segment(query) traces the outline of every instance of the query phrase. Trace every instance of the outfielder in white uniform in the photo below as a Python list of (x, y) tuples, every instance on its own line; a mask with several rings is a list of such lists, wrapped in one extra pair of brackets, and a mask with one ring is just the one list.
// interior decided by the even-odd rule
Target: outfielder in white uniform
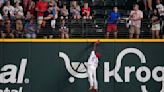
[(96, 48), (98, 44), (98, 42), (97, 42), (93, 44), (95, 45), (94, 46), (93, 51), (92, 51), (88, 60), (88, 75), (90, 86), (89, 90), (95, 90), (93, 91), (98, 92), (98, 84), (96, 76), (96, 70), (98, 66), (98, 61), (99, 63), (98, 58), (100, 58), (101, 54), (97, 52), (96, 53)]

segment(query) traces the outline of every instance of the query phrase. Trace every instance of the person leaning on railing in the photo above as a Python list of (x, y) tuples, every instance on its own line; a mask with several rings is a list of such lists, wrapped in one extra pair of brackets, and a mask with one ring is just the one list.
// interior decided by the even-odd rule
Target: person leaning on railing
[(61, 26), (59, 30), (61, 33), (61, 38), (64, 39), (64, 38), (68, 39), (69, 37), (69, 30), (67, 26), (66, 27), (65, 19), (62, 19), (61, 21), (61, 25), (59, 26)]
[(159, 33), (160, 35), (160, 17), (158, 12), (156, 8), (155, 10), (154, 8), (153, 13), (151, 16), (151, 21), (152, 25), (151, 29), (152, 33), (152, 38), (155, 39), (153, 38), (158, 38), (159, 39), (160, 38)]
[(4, 27), (3, 22), (3, 18), (0, 12), (0, 39), (2, 37), (3, 31), (3, 25)]
[(43, 0), (39, 0), (36, 4), (36, 8), (35, 9), (37, 13), (37, 17), (38, 29), (40, 29), (43, 21), (43, 17), (44, 13), (48, 8), (48, 2), (46, 2)]
[(15, 31), (13, 27), (12, 25), (11, 27), (11, 22), (9, 18), (5, 18), (4, 21), (4, 27), (1, 33), (1, 38), (14, 38), (14, 31)]
[[(42, 31), (44, 36), (42, 37), (47, 38), (53, 38), (53, 32), (52, 28), (51, 24), (52, 26), (52, 21), (54, 18), (53, 10), (53, 6), (49, 6), (48, 10), (44, 12), (44, 14), (43, 19), (44, 17), (42, 25)], [(55, 28), (55, 22), (53, 27)]]
[(15, 17), (16, 21), (14, 22), (16, 22), (16, 26), (15, 35), (17, 38), (23, 38), (23, 33), (24, 35), (23, 28), (24, 25), (23, 24), (24, 17), (23, 8), (24, 7), (20, 6), (19, 2), (16, 2), (15, 7)]
[(156, 4), (156, 8), (157, 8), (160, 15), (161, 23), (162, 38), (164, 39), (164, 5), (162, 5), (161, 0), (156, 0), (157, 6)]
[(35, 23), (34, 24), (34, 19), (32, 17), (29, 21), (29, 22), (26, 23), (24, 29), (26, 39), (27, 38), (36, 38), (37, 36), (37, 27)]
[(113, 10), (108, 13), (108, 21), (107, 28), (106, 37), (109, 38), (109, 34), (112, 33), (114, 34), (114, 38), (118, 38), (117, 37), (118, 30), (117, 23), (120, 19), (120, 13), (118, 12), (118, 8), (117, 7), (113, 7)]
[(143, 13), (140, 9), (139, 11), (139, 5), (138, 4), (134, 4), (133, 9), (130, 13), (129, 19), (131, 23), (130, 24), (129, 34), (129, 38), (133, 38), (135, 34), (137, 39), (138, 37), (139, 39), (140, 35), (141, 29), (140, 31), (141, 25), (141, 21), (143, 17)]
[(51, 15), (51, 26), (54, 30), (56, 26), (56, 20), (58, 17), (58, 13), (60, 10), (60, 9), (57, 5), (53, 0), (51, 0), (49, 4), (49, 8), (48, 6), (49, 10), (49, 14)]
[(91, 9), (86, 1), (84, 4), (84, 8), (83, 6), (82, 11), (83, 19), (92, 19), (91, 13)]

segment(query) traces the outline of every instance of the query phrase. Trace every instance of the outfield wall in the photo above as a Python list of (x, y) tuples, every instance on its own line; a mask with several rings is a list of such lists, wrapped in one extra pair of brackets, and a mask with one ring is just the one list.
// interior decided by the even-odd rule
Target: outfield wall
[[(32, 40), (26, 39), (17, 40), (9, 39), (1, 39), (0, 42), (0, 92), (9, 92), (6, 90), (13, 90), (11, 92), (88, 92), (89, 85), (87, 77), (86, 68), (86, 63), (92, 48), (93, 43), (97, 39), (84, 39), (62, 40), (42, 40), (36, 39)], [(99, 84), (99, 88), (100, 92), (160, 92), (164, 92), (164, 55), (163, 57), (164, 49), (164, 40), (106, 40), (100, 39), (101, 43), (97, 49), (102, 55), (102, 58), (100, 59), (99, 66), (97, 70), (97, 77)]]

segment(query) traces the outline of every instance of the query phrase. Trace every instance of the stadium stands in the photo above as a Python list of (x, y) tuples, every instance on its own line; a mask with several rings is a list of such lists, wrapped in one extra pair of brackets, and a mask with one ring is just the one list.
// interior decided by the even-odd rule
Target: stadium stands
[[(107, 23), (108, 16), (108, 12), (112, 10), (112, 7), (117, 6), (118, 6), (119, 12), (120, 13), (122, 18), (125, 18), (129, 16), (129, 13), (132, 8), (132, 5), (137, 1), (135, 0), (88, 0), (89, 5), (91, 8), (91, 14), (93, 17), (93, 19), (89, 20), (79, 19), (81, 20), (76, 20), (72, 19), (71, 14), (69, 15), (69, 19), (66, 19), (66, 25), (68, 26), (70, 35), (70, 38), (105, 38), (106, 27)], [(141, 38), (151, 38), (150, 26), (149, 11), (144, 11), (144, 18), (142, 21), (141, 34)], [(44, 34), (48, 34), (45, 32), (41, 33), (43, 32), (40, 30), (52, 30), (53, 32), (54, 38), (60, 38), (60, 34), (59, 30), (60, 26), (60, 14), (59, 12), (59, 16), (56, 20), (56, 25), (55, 29), (51, 28), (51, 25), (49, 24), (46, 25), (46, 29), (45, 28), (43, 29), (41, 28), (37, 34), (37, 38), (42, 38)], [(120, 21), (122, 22), (118, 22), (118, 38), (128, 38), (129, 30), (126, 26), (127, 21)], [(59, 1), (61, 2), (57, 1), (58, 6), (61, 8), (64, 3), (67, 7), (68, 10), (70, 7), (70, 0), (61, 0)], [(78, 0), (78, 3), (80, 6), (82, 8), (85, 1), (83, 0)], [(6, 26), (5, 25), (1, 25), (0, 29), (2, 33), (4, 29), (2, 26)], [(23, 21), (24, 23), (22, 24), (24, 24), (28, 21)], [(2, 11), (4, 4), (1, 8)], [(6, 20), (0, 20), (2, 22)], [(3, 13), (4, 12), (0, 12), (2, 15)], [(35, 16), (35, 20), (37, 19)], [(37, 24), (36, 20), (35, 23)], [(26, 15), (26, 12), (25, 13)], [(112, 35), (111, 36), (112, 38)]]

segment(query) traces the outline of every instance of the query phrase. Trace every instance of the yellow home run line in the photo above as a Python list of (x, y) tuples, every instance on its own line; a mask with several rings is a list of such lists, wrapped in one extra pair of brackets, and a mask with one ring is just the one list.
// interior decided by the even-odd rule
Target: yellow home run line
[(164, 39), (0, 39), (0, 42), (3, 42), (1, 43), (6, 42), (96, 42), (98, 40), (101, 42), (164, 42)]

